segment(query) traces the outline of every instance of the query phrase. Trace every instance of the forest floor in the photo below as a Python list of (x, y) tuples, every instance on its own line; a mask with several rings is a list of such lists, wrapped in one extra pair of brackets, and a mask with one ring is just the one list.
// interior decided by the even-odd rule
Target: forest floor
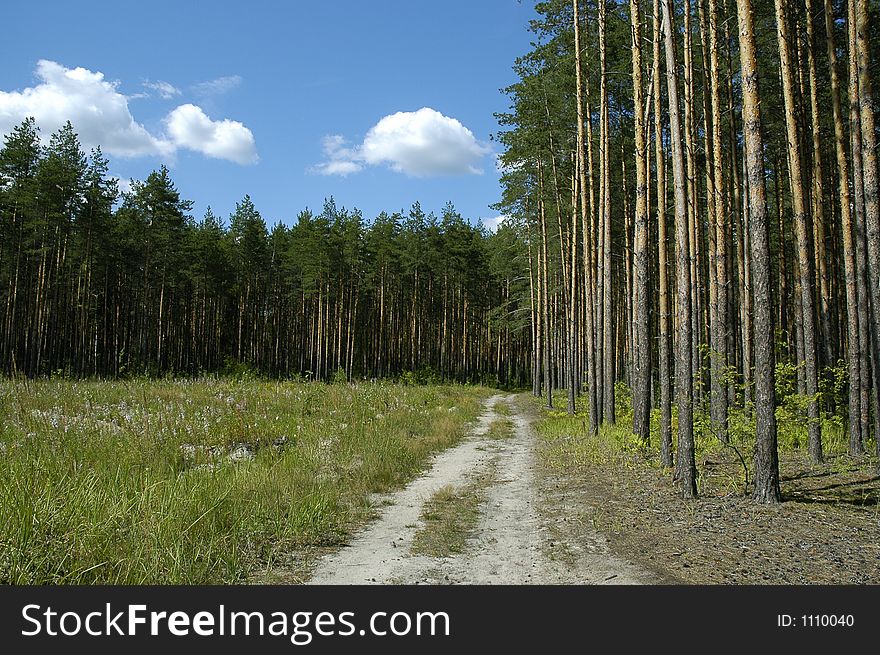
[(744, 492), (740, 459), (729, 450), (704, 453), (697, 461), (700, 478), (700, 499), (684, 502), (672, 482), (672, 471), (661, 469), (654, 458), (621, 445), (620, 438), (603, 434), (592, 442), (571, 432), (549, 438), (543, 460), (547, 471), (556, 471), (560, 493), (577, 512), (570, 520), (589, 532), (598, 529), (607, 539), (612, 553), (654, 572), (664, 583), (679, 584), (880, 584), (880, 479), (875, 458), (854, 459), (842, 454), (830, 454), (824, 464), (813, 466), (802, 450), (780, 452), (781, 488), (784, 502), (770, 506), (757, 504)]
[(341, 549), (318, 554), (298, 574), (313, 584), (633, 584), (662, 582), (658, 576), (611, 553), (603, 535), (586, 525), (575, 526), (570, 520), (577, 510), (571, 504), (575, 497), (564, 495), (554, 477), (545, 475), (538, 455), (539, 441), (533, 426), (536, 417), (527, 397), (497, 394), (486, 401), (484, 411), (467, 439), (436, 457), (429, 471), (399, 492), (376, 497), (378, 516)]

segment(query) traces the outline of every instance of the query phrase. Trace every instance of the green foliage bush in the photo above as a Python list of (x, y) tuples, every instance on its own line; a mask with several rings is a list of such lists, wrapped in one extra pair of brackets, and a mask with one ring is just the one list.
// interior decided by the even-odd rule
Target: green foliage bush
[(240, 361), (234, 358), (227, 356), (224, 360), (224, 364), (220, 372), (221, 377), (241, 381), (255, 381), (262, 377), (258, 371), (249, 363)]
[(415, 371), (406, 371), (401, 374), (399, 381), (403, 384), (409, 386), (421, 386), (442, 384), (442, 377), (438, 371), (429, 365), (424, 365)]
[(344, 368), (337, 368), (334, 372), (329, 382), (333, 385), (342, 385), (348, 383), (348, 376)]

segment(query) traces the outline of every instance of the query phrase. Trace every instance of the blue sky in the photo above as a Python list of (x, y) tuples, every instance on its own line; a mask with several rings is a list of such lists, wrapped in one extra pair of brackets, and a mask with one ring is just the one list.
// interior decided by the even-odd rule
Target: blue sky
[(438, 213), (448, 199), (470, 220), (494, 217), (489, 205), (500, 198), (494, 155), (499, 146), (488, 139), (499, 129), (492, 114), (508, 107), (499, 89), (513, 82), (512, 61), (529, 49), (528, 20), (534, 16), (531, 0), (391, 0), (319, 2), (160, 2), (17, 2), (4, 5), (5, 36), (0, 42), (0, 132), (5, 133), (25, 115), (35, 113), (46, 137), (62, 120), (70, 117), (86, 146), (101, 142), (117, 177), (141, 179), (164, 162), (183, 196), (196, 202), (193, 213), (199, 219), (208, 205), (225, 218), (247, 193), (270, 225), (279, 220), (290, 224), (303, 207), (320, 210), (325, 197), (334, 196), (338, 205), (360, 208), (369, 220), (381, 211), (406, 209), (418, 199), (425, 210)]

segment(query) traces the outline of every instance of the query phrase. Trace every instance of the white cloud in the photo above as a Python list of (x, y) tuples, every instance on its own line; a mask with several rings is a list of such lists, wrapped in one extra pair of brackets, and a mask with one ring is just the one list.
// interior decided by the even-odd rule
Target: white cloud
[(324, 175), (339, 175), (344, 176), (361, 171), (363, 168), (358, 151), (347, 146), (347, 141), (340, 135), (327, 135), (322, 140), (323, 148), (327, 161), (314, 167), (312, 171)]
[(0, 92), (0, 132), (7, 134), (27, 116), (33, 116), (41, 128), (44, 140), (69, 119), (74, 126), (84, 147), (89, 148), (99, 145), (109, 154), (126, 157), (145, 155), (171, 156), (175, 147), (165, 139), (155, 137), (133, 118), (129, 110), (127, 98), (116, 90), (116, 85), (105, 80), (103, 74), (82, 68), (69, 69), (52, 61), (42, 60), (37, 63), (36, 76), (40, 83), (22, 91)]
[(359, 171), (366, 165), (388, 164), (393, 170), (415, 177), (467, 174), (483, 174), (478, 164), (491, 150), (478, 142), (471, 131), (454, 118), (447, 117), (433, 109), (425, 107), (415, 112), (399, 112), (384, 117), (368, 131), (362, 144), (354, 148), (348, 148), (342, 136), (324, 137), (324, 152), (328, 160), (315, 167), (315, 171), (324, 174), (347, 174)]
[(486, 228), (491, 232), (495, 232), (499, 228), (501, 224), (509, 219), (509, 216), (505, 215), (501, 215), (494, 217), (482, 218), (481, 221)]
[(357, 151), (348, 147), (346, 139), (340, 135), (327, 135), (322, 140), (323, 148), (326, 155), (332, 159), (349, 159), (357, 157)]
[(359, 172), (363, 169), (363, 165), (353, 161), (329, 161), (315, 167), (315, 171), (324, 175), (337, 175), (346, 176), (350, 174)]
[(181, 91), (168, 82), (162, 81), (152, 82), (148, 80), (143, 83), (144, 87), (155, 91), (164, 99), (170, 99), (177, 95), (181, 95)]
[[(253, 133), (240, 122), (227, 119), (211, 120), (200, 107), (189, 104), (181, 105), (169, 113), (164, 120), (167, 134), (153, 134), (132, 116), (128, 101), (144, 95), (125, 96), (117, 90), (117, 83), (107, 81), (102, 73), (80, 68), (69, 69), (53, 61), (40, 60), (36, 69), (37, 84), (19, 91), (0, 92), (0, 135), (7, 134), (26, 117), (34, 116), (44, 141), (68, 120), (72, 123), (84, 148), (88, 149), (100, 145), (106, 154), (122, 157), (154, 156), (170, 160), (180, 148), (187, 148), (215, 158), (225, 159), (241, 164), (253, 164), (258, 160)], [(166, 94), (180, 94), (179, 90), (164, 82), (145, 82), (145, 86)]]
[(203, 82), (193, 85), (192, 89), (198, 95), (204, 96), (209, 95), (218, 95), (226, 93), (241, 85), (242, 80), (241, 76), (237, 75), (219, 77), (213, 80)]
[(252, 164), (258, 161), (253, 133), (240, 122), (226, 119), (217, 121), (210, 119), (200, 107), (190, 104), (184, 104), (173, 110), (165, 119), (168, 134), (176, 145), (200, 152), (212, 158), (225, 159), (241, 164)]
[(482, 173), (475, 165), (489, 151), (486, 147), (478, 144), (472, 132), (455, 119), (447, 117), (430, 108), (423, 108), (415, 112), (399, 112), (383, 118), (367, 134), (362, 147), (363, 158), (370, 164), (389, 163), (394, 170), (415, 176), (472, 173)]

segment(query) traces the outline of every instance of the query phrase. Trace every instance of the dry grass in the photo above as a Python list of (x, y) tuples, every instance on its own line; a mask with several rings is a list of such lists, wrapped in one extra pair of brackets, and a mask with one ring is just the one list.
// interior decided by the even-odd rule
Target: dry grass
[(436, 557), (445, 557), (463, 552), (470, 536), (474, 533), (479, 520), (480, 506), (485, 500), (487, 486), (491, 485), (495, 476), (494, 466), (490, 466), (487, 470), (469, 480), (465, 486), (458, 488), (448, 485), (440, 489), (425, 503), (421, 517), (424, 526), (416, 532), (410, 549), (412, 553)]
[(507, 418), (499, 418), (491, 423), (485, 437), (492, 440), (501, 440), (510, 438), (514, 435), (515, 425), (513, 421)]

